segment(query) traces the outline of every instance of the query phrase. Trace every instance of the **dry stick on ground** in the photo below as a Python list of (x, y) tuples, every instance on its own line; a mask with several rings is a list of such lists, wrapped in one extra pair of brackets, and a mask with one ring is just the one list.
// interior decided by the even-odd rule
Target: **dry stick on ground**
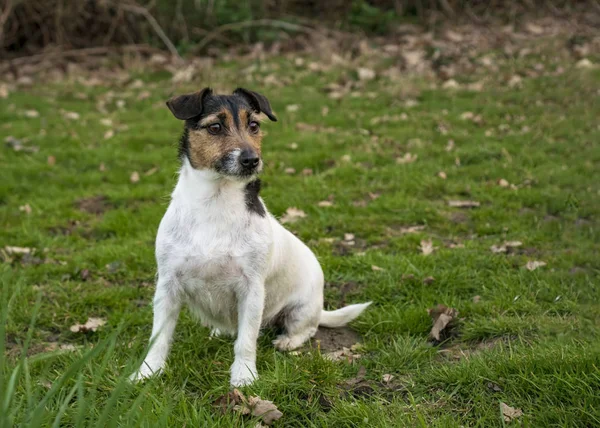
[(206, 47), (207, 44), (225, 32), (238, 29), (256, 26), (268, 26), (280, 28), (287, 30), (304, 32), (309, 34), (315, 31), (313, 28), (301, 25), (289, 23), (288, 22), (269, 19), (261, 19), (253, 21), (246, 21), (237, 23), (227, 24), (219, 27), (202, 39), (194, 49), (199, 52)]
[(166, 46), (173, 56), (174, 56), (180, 60), (182, 59), (173, 43), (171, 41), (167, 36), (161, 27), (158, 22), (146, 8), (140, 6), (127, 4), (123, 5), (119, 4), (118, 6), (124, 10), (137, 14), (144, 16), (151, 26), (156, 33)]

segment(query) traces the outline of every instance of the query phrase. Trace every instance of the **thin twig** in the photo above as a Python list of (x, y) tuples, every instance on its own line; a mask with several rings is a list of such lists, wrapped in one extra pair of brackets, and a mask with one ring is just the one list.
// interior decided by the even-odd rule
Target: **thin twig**
[(118, 5), (125, 10), (144, 16), (156, 33), (166, 46), (173, 56), (174, 56), (180, 60), (182, 59), (174, 45), (162, 29), (158, 22), (146, 8), (140, 6), (132, 5)]
[(287, 30), (309, 33), (313, 33), (314, 29), (301, 25), (270, 19), (261, 19), (253, 21), (249, 21), (227, 24), (219, 27), (202, 39), (194, 49), (199, 52), (202, 51), (205, 46), (223, 33), (232, 30), (257, 26), (268, 26), (280, 28)]

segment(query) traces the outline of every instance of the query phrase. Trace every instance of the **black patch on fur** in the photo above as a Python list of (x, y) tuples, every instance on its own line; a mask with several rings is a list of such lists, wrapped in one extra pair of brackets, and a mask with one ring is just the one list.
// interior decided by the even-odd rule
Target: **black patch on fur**
[(259, 178), (250, 182), (246, 185), (245, 192), (245, 198), (246, 206), (249, 211), (257, 214), (262, 217), (266, 216), (265, 208), (259, 198), (259, 194), (261, 186), (261, 182)]
[(181, 136), (179, 141), (178, 152), (178, 156), (179, 160), (183, 162), (184, 159), (186, 158), (190, 159), (189, 152), (189, 127), (186, 125), (184, 128), (183, 134)]

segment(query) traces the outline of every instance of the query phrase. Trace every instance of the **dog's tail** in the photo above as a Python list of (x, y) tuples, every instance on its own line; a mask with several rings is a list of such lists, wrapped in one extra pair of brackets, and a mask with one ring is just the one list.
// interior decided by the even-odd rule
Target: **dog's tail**
[(331, 328), (340, 327), (345, 325), (359, 316), (372, 302), (368, 302), (366, 303), (350, 305), (334, 311), (328, 311), (322, 310), (319, 325), (320, 326)]

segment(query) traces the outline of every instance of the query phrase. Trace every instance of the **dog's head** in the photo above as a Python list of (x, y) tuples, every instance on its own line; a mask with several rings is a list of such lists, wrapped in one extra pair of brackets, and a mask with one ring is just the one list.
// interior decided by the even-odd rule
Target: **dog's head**
[(188, 158), (191, 165), (196, 169), (213, 170), (225, 177), (243, 180), (253, 177), (262, 170), (261, 147), (262, 133), (260, 127), (261, 112), (272, 121), (277, 120), (266, 97), (258, 93), (241, 88), (236, 89), (232, 95), (216, 95), (209, 87), (195, 93), (173, 97), (167, 101), (167, 106), (176, 118), (185, 121), (185, 128), (180, 144), (180, 156)]

